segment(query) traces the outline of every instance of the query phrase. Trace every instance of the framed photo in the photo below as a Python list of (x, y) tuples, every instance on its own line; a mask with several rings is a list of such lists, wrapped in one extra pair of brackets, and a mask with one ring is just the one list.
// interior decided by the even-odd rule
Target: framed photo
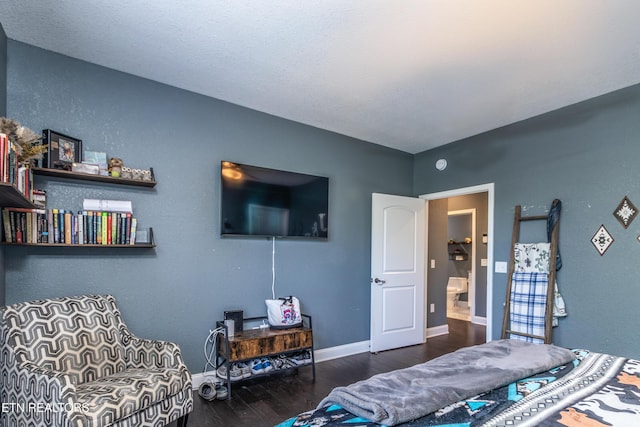
[(54, 169), (72, 170), (72, 163), (82, 161), (82, 140), (48, 129), (43, 131), (43, 143), (47, 144), (48, 148), (43, 160), (43, 167)]

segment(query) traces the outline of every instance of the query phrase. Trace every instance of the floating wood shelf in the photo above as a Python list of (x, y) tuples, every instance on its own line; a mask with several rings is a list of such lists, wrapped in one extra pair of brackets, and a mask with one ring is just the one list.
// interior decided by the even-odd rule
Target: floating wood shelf
[(153, 234), (153, 229), (149, 227), (148, 239), (149, 237), (149, 242), (144, 243), (126, 244), (82, 244), (52, 243), (26, 243), (2, 242), (2, 246), (18, 246), (41, 247), (54, 247), (61, 248), (59, 247), (82, 248), (98, 248), (102, 249), (113, 248), (121, 249), (148, 248), (155, 248), (156, 246)]
[(449, 260), (458, 261), (464, 261), (468, 260), (469, 255), (464, 245), (468, 245), (472, 242), (458, 241), (448, 241), (448, 246), (457, 246), (458, 248), (454, 250), (449, 252)]
[(156, 186), (156, 183), (152, 167), (151, 170), (152, 181), (147, 181), (123, 178), (118, 178), (107, 176), (69, 171), (59, 169), (41, 168), (32, 168), (34, 175), (38, 175), (61, 178), (105, 183), (143, 187), (152, 188)]
[[(156, 183), (152, 167), (150, 168), (152, 180), (146, 181), (82, 173), (56, 169), (42, 168), (32, 168), (33, 174), (50, 177), (75, 180), (87, 182), (98, 182), (121, 185), (151, 188), (155, 187)], [(143, 243), (137, 243), (133, 245), (119, 244), (104, 245), (102, 244), (78, 244), (56, 243), (29, 243), (1, 242), (5, 246), (54, 247), (87, 248), (116, 248), (120, 249), (127, 248), (155, 248), (155, 243), (153, 235), (153, 229), (149, 227), (149, 242)], [(24, 196), (13, 184), (9, 183), (0, 182), (0, 208), (19, 208), (36, 209), (37, 207)]]
[(0, 182), (0, 207), (8, 207), (31, 208), (36, 208), (13, 184), (9, 183)]
[(108, 245), (96, 244), (73, 244), (51, 243), (12, 243), (2, 242), (2, 245), (11, 246), (19, 246), (42, 247), (63, 247), (94, 248), (99, 248), (103, 249), (110, 248), (115, 248), (119, 249), (128, 248), (155, 248), (156, 245), (153, 243), (144, 243), (131, 245), (115, 244)]

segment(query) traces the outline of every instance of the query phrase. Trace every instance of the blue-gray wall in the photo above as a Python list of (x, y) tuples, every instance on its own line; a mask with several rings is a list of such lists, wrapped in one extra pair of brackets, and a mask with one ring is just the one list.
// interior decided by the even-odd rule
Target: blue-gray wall
[[(446, 314), (446, 284), (448, 280), (448, 267), (449, 259), (447, 242), (449, 237), (447, 225), (448, 207), (448, 199), (429, 200), (428, 219), (428, 248), (427, 263), (428, 267), (427, 276), (427, 327), (431, 328), (439, 326), (446, 325), (447, 321)], [(435, 262), (435, 268), (431, 268), (431, 261)], [(432, 313), (430, 308), (433, 303), (434, 309)]]
[(34, 130), (50, 128), (83, 140), (85, 149), (106, 151), (109, 156), (121, 157), (129, 167), (153, 167), (159, 184), (152, 190), (38, 179), (37, 184), (48, 191), (48, 207), (80, 209), (83, 198), (132, 199), (135, 213), (142, 227), (153, 227), (157, 243), (156, 250), (104, 250), (5, 247), (6, 303), (49, 297), (89, 293), (112, 293), (117, 297), (128, 325), (140, 336), (167, 339), (180, 343), (191, 371), (199, 373), (204, 365), (203, 343), (215, 321), (221, 319), (224, 309), (243, 309), (248, 316), (265, 315), (264, 299), (271, 297), (271, 241), (264, 239), (224, 239), (219, 236), (219, 176), (221, 159), (324, 176), (330, 178), (329, 241), (304, 241), (282, 240), (276, 241), (276, 295), (296, 295), (301, 299), (303, 310), (313, 316), (316, 349), (363, 341), (369, 339), (371, 192), (411, 195), (413, 162), (411, 155), (272, 116), (8, 40), (8, 115)]
[(0, 24), (0, 116), (5, 116), (6, 110), (7, 93), (6, 89), (7, 85), (7, 38), (1, 23)]
[[(1, 23), (0, 24), (0, 116), (6, 116), (6, 93), (7, 81), (6, 77), (7, 67), (7, 38)], [(5, 301), (5, 285), (4, 262), (4, 255), (3, 251), (0, 251), (0, 305), (4, 305)]]
[[(491, 182), (495, 182), (495, 261), (509, 261), (514, 205), (521, 204), (526, 214), (544, 214), (554, 198), (559, 198), (563, 205), (560, 229), (560, 246), (564, 264), (558, 276), (561, 291), (565, 299), (569, 316), (554, 330), (555, 342), (568, 347), (582, 347), (640, 358), (640, 342), (634, 338), (640, 326), (640, 318), (637, 314), (640, 289), (637, 278), (640, 274), (640, 220), (635, 220), (626, 231), (613, 216), (613, 211), (625, 195), (640, 207), (640, 181), (639, 177), (640, 147), (638, 140), (640, 133), (640, 86), (634, 86), (534, 118), (416, 155), (414, 166), (414, 194), (424, 194)], [(499, 337), (507, 278), (505, 274), (495, 273), (493, 279), (493, 337)], [(590, 239), (603, 223), (616, 240), (603, 257), (594, 248)], [(526, 240), (545, 240), (544, 225), (539, 225), (541, 234), (534, 236), (534, 230), (525, 230)], [(433, 165), (438, 158), (447, 158), (449, 167), (441, 173)]]

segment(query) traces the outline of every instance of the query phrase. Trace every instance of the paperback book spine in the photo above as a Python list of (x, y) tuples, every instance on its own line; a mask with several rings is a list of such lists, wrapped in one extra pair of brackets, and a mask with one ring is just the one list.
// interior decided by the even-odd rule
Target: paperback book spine
[(8, 210), (4, 209), (3, 208), (2, 214), (4, 229), (5, 242), (12, 243), (13, 241), (12, 235), (11, 232), (11, 227), (10, 214)]
[(53, 223), (54, 237), (54, 243), (60, 243), (60, 238), (59, 217), (59, 213), (58, 209), (53, 209), (52, 212)]
[(87, 244), (112, 245), (133, 245), (136, 241), (137, 219), (130, 213), (116, 213), (100, 211), (80, 211), (74, 214), (70, 210), (54, 209), (4, 208), (1, 214), (2, 226), (0, 230), (4, 232), (4, 241), (8, 243), (86, 245)]
[(72, 232), (71, 217), (71, 213), (67, 211), (65, 211), (64, 216), (64, 234), (63, 232), (64, 238), (64, 243), (67, 244), (71, 244), (72, 242)]
[(132, 216), (131, 221), (130, 241), (131, 242), (128, 244), (133, 245), (135, 244), (137, 228), (137, 222), (136, 218), (133, 218)]
[(102, 212), (102, 216), (101, 214), (102, 219), (101, 224), (102, 224), (101, 229), (102, 233), (101, 242), (104, 245), (108, 244), (108, 240), (107, 239), (109, 233), (108, 230), (109, 230), (107, 217), (108, 217), (106, 212)]

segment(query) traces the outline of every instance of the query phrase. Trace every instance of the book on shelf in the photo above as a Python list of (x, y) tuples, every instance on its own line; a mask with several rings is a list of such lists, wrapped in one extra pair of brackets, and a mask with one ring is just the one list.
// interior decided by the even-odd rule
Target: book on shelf
[(83, 215), (83, 212), (79, 212), (78, 216), (77, 217), (77, 243), (80, 244), (86, 244), (85, 235), (84, 224), (85, 226), (85, 219)]
[(129, 237), (127, 243), (131, 245), (134, 245), (136, 240), (137, 226), (137, 219), (132, 217), (131, 222)]
[(91, 199), (83, 199), (83, 210), (90, 211), (120, 212), (125, 212), (133, 213), (132, 205), (132, 201), (119, 200)]
[(102, 212), (101, 215), (102, 219), (101, 220), (101, 244), (105, 245), (108, 244), (108, 239), (107, 241), (108, 235), (109, 226), (108, 221), (108, 216), (107, 212)]
[(16, 146), (13, 142), (11, 142), (6, 134), (0, 132), (0, 177), (2, 182), (15, 184), (17, 179), (18, 169)]
[(45, 209), (13, 208), (7, 208), (2, 211), (3, 222), (5, 237), (5, 241), (9, 243), (49, 243), (49, 233), (47, 213)]
[(49, 218), (50, 224), (52, 224), (53, 233), (50, 234), (54, 237), (52, 243), (59, 243), (60, 239), (60, 230), (58, 222), (59, 220), (59, 210), (57, 209), (53, 209), (51, 210), (50, 211)]
[(34, 188), (32, 191), (32, 202), (35, 206), (36, 208), (45, 209), (46, 209), (46, 192), (47, 191)]
[(113, 212), (84, 210), (77, 212), (61, 209), (4, 208), (2, 212), (3, 229), (6, 243), (47, 243), (71, 245), (135, 245), (135, 237), (137, 220), (130, 212)]
[(63, 228), (64, 226), (64, 240), (59, 243), (71, 244), (72, 242), (72, 216), (71, 212), (65, 210), (63, 218), (64, 223)]
[(28, 200), (33, 201), (33, 171), (29, 165), (19, 165), (18, 160), (18, 149), (15, 143), (9, 140), (6, 134), (0, 133), (0, 182), (10, 184), (17, 190), (25, 196)]

